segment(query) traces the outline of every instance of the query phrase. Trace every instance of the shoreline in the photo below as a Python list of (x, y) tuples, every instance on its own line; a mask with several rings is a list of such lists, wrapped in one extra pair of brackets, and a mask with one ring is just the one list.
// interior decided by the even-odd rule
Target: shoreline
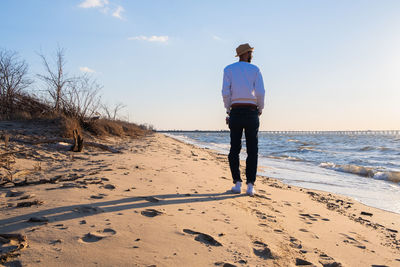
[[(381, 202), (373, 202), (373, 200), (381, 200), (379, 195), (374, 195), (375, 198), (371, 199), (368, 198), (368, 193), (376, 193), (367, 191), (370, 185), (382, 183), (382, 187), (387, 187), (396, 186), (400, 189), (400, 183), (394, 180), (370, 177), (366, 177), (358, 172), (366, 171), (373, 167), (368, 167), (352, 165), (336, 165), (336, 168), (321, 167), (320, 165), (332, 164), (334, 163), (321, 163), (318, 165), (307, 166), (307, 161), (287, 161), (283, 159), (270, 158), (266, 156), (259, 155), (259, 163), (257, 175), (277, 179), (289, 185), (300, 187), (311, 190), (317, 190), (340, 195), (345, 197), (349, 197), (367, 206), (394, 213), (400, 214), (400, 206), (394, 206), (391, 204), (397, 200), (392, 198), (395, 193), (390, 191), (391, 195)], [(312, 181), (314, 173), (321, 175), (334, 175), (337, 180), (341, 180), (341, 176), (347, 179), (354, 179), (355, 181), (359, 179), (367, 179), (365, 184), (363, 184), (357, 193), (351, 192), (350, 184), (347, 184), (347, 187), (338, 187), (339, 181), (334, 184), (325, 183), (323, 180)], [(193, 145), (201, 149), (207, 149), (221, 155), (227, 156), (228, 152), (226, 149), (219, 149), (212, 145), (208, 146), (195, 142), (202, 142), (196, 139), (191, 140), (188, 136), (177, 136), (166, 132), (165, 135), (186, 144)], [(336, 169), (340, 167), (357, 168), (361, 169), (355, 173), (351, 171), (341, 170)], [(269, 168), (275, 169), (279, 172), (267, 173)], [(394, 171), (387, 171), (384, 173), (393, 173), (398, 176), (400, 172)], [(241, 159), (241, 166), (245, 166), (245, 160)], [(307, 168), (311, 168), (309, 173), (307, 173)], [(333, 172), (325, 174), (322, 172)], [(380, 175), (385, 172), (379, 172)]]
[[(33, 266), (151, 266), (223, 266), (228, 263), (237, 266), (296, 266), (306, 262), (319, 266), (360, 266), (381, 265), (394, 266), (400, 262), (400, 242), (398, 235), (400, 228), (400, 215), (364, 205), (346, 197), (326, 192), (287, 185), (277, 179), (258, 177), (255, 197), (231, 194), (228, 189), (232, 186), (227, 158), (208, 149), (203, 149), (158, 133), (141, 139), (113, 141), (111, 145), (125, 148), (120, 155), (91, 148), (80, 154), (61, 151), (53, 146), (41, 145), (35, 148), (40, 158), (17, 159), (16, 165), (20, 168), (34, 165), (40, 160), (42, 168), (37, 177), (65, 177), (64, 181), (20, 187), (0, 189), (1, 200), (0, 233), (11, 233), (25, 235), (28, 247), (16, 252), (21, 255), (8, 259), (9, 263)], [(18, 204), (27, 201), (37, 203), (30, 206)], [(10, 244), (18, 244), (18, 239), (11, 239)], [(33, 217), (40, 220), (27, 222)]]
[[(348, 196), (341, 194), (323, 190), (304, 187), (283, 182), (280, 178), (273, 177), (269, 177), (265, 174), (258, 174), (258, 171), (257, 173), (257, 178), (256, 183), (259, 182), (259, 178), (266, 178), (270, 180), (274, 180), (287, 186), (297, 188), (303, 190), (315, 191), (323, 194), (327, 194), (334, 195), (340, 198), (346, 198), (350, 199), (355, 202), (357, 202), (361, 205), (365, 206), (369, 208), (378, 210), (382, 212), (386, 212), (391, 213), (395, 215), (399, 215), (400, 217), (400, 213), (394, 212), (395, 211), (386, 210), (381, 208), (368, 205), (350, 196)], [(187, 143), (171, 136), (165, 135), (167, 137), (186, 145), (190, 146), (195, 149), (201, 149), (207, 151), (207, 152), (215, 155), (216, 157), (221, 156), (227, 156), (227, 155), (219, 152), (219, 151), (209, 148), (204, 148), (194, 145), (196, 144)], [(240, 160), (241, 172), (242, 173), (244, 173), (245, 160)], [(268, 166), (259, 165), (257, 169), (261, 169), (268, 168)]]

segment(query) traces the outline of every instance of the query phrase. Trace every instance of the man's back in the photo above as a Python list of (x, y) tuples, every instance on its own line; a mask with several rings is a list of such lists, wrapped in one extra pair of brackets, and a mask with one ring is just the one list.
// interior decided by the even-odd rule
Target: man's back
[(240, 61), (229, 65), (224, 69), (224, 76), (223, 83), (222, 94), (224, 98), (225, 106), (228, 109), (232, 104), (237, 103), (246, 103), (253, 104), (257, 105), (260, 110), (262, 110), (264, 106), (264, 95), (265, 93), (262, 76), (258, 67), (245, 61)]

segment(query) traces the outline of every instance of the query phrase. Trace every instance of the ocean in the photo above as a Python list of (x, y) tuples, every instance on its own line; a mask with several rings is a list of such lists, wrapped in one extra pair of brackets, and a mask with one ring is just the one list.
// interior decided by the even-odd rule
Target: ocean
[[(259, 132), (259, 168), (258, 175), (276, 178), (287, 184), (339, 194), (351, 197), (367, 205), (400, 214), (400, 136), (393, 134), (385, 134), (370, 132), (359, 134), (343, 134), (325, 133), (313, 134), (291, 133), (279, 134), (267, 132)], [(229, 132), (168, 132), (167, 135), (182, 141), (204, 148), (212, 149), (227, 155), (229, 152), (230, 144)], [(245, 140), (243, 135), (241, 159), (246, 159)]]

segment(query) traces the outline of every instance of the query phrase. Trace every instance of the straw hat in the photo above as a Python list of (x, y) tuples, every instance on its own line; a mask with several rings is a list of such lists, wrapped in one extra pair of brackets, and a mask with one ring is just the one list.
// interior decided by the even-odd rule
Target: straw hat
[(246, 43), (244, 44), (239, 45), (236, 49), (237, 54), (236, 57), (237, 57), (247, 52), (252, 51), (255, 49), (252, 47), (247, 43)]

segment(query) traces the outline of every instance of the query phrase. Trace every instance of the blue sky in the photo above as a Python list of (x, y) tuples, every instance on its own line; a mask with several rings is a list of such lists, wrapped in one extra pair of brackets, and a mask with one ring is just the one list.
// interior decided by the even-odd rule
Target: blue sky
[[(122, 102), (127, 106), (120, 114), (135, 122), (152, 124), (157, 129), (227, 129), (221, 91), (223, 67), (237, 60), (234, 49), (240, 44), (248, 42), (255, 47), (253, 63), (260, 67), (263, 74), (266, 91), (266, 107), (261, 118), (261, 130), (309, 130), (400, 129), (400, 1), (374, 0), (353, 0), (235, 1), (231, 0), (207, 1), (168, 1), (156, 0), (138, 1), (106, 0), (20, 1), (2, 0), (0, 4), (0, 14), (3, 23), (0, 29), (0, 47), (17, 51), (29, 64), (31, 77), (43, 71), (37, 52), (52, 55), (59, 44), (66, 49), (67, 69), (72, 76), (88, 70), (104, 87), (102, 93), (104, 102), (111, 104)], [(38, 82), (34, 88), (42, 89)]]

